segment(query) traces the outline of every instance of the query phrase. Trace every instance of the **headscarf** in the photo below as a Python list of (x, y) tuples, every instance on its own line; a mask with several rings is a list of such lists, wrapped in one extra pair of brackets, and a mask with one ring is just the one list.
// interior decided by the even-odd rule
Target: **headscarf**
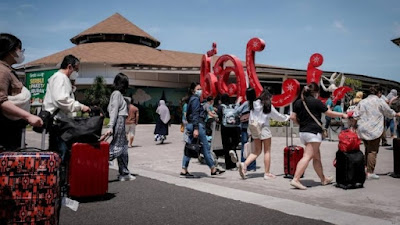
[(397, 95), (397, 90), (396, 89), (392, 89), (388, 95), (386, 97), (389, 101), (394, 97), (398, 96)]
[(170, 112), (167, 106), (166, 105), (164, 100), (160, 100), (159, 103), (159, 105), (156, 111), (160, 116), (160, 118), (164, 124), (167, 124), (170, 119)]
[(356, 96), (353, 100), (352, 104), (357, 104), (362, 100), (363, 96), (363, 92), (361, 91), (360, 91), (356, 93)]

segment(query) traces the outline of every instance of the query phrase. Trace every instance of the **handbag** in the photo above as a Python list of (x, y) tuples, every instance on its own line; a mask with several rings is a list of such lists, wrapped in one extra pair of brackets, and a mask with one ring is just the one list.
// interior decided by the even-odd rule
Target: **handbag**
[(251, 120), (249, 123), (248, 129), (249, 129), (252, 136), (255, 137), (260, 137), (261, 133), (261, 127), (260, 122), (259, 124), (257, 120)]
[(52, 114), (49, 112), (43, 109), (39, 112), (38, 117), (40, 117), (41, 118), (43, 122), (43, 126), (41, 127), (33, 127), (33, 131), (37, 132), (38, 133), (42, 133), (45, 128), (47, 134), (50, 129), (51, 129), (51, 125), (52, 125), (54, 120), (54, 116), (60, 111), (60, 109), (56, 109), (54, 113)]
[(360, 150), (361, 139), (358, 137), (357, 133), (349, 128), (350, 129), (348, 129), (341, 131), (338, 137), (339, 138), (339, 142), (338, 147), (340, 151), (344, 152), (355, 151)]
[(84, 143), (93, 143), (98, 141), (100, 137), (103, 124), (104, 116), (94, 116), (92, 117), (76, 117), (72, 118), (64, 117), (57, 118), (54, 125), (58, 129), (60, 136), (62, 140), (68, 143), (73, 143), (77, 142)]
[(249, 121), (250, 111), (246, 112), (242, 114), (241, 114), (240, 118), (240, 122), (243, 123), (245, 123)]
[(243, 156), (247, 159), (252, 152), (253, 154), (255, 150), (255, 146), (254, 141), (251, 141), (250, 138), (248, 142), (244, 144)]
[(199, 144), (199, 139), (197, 139), (197, 142), (192, 144), (193, 143), (186, 143), (184, 148), (184, 152), (185, 156), (192, 158), (198, 158), (201, 150), (201, 144)]
[(322, 125), (317, 119), (310, 111), (307, 105), (303, 99), (302, 101), (304, 106), (308, 113), (313, 119), (322, 129), (322, 134), (321, 132), (322, 138), (323, 139), (324, 139), (328, 138), (329, 134), (328, 135), (328, 130), (322, 126)]

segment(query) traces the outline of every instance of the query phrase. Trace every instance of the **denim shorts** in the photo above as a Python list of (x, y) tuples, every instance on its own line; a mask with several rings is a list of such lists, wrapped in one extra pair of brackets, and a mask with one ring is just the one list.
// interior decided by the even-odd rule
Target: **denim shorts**
[(300, 139), (303, 145), (304, 144), (314, 142), (322, 142), (322, 137), (321, 133), (313, 134), (315, 133), (304, 132), (300, 132), (299, 135)]

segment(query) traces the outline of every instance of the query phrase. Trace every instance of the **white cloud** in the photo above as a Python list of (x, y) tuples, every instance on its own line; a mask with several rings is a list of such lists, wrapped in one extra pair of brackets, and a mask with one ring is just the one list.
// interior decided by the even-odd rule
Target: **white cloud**
[(36, 10), (36, 7), (34, 5), (30, 4), (23, 4), (19, 5), (19, 8), (24, 9), (31, 10), (32, 9)]
[(335, 20), (333, 23), (334, 28), (335, 28), (340, 31), (345, 32), (347, 32), (347, 30), (342, 21)]

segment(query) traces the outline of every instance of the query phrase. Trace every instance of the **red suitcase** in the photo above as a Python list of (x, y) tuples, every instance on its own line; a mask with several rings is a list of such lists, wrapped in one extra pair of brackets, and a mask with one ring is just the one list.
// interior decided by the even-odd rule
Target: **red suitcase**
[(291, 144), (289, 147), (288, 140), (288, 129), (286, 126), (286, 146), (284, 149), (284, 170), (285, 178), (293, 178), (296, 170), (297, 165), (300, 160), (303, 156), (304, 152), (304, 148), (300, 146), (297, 146), (293, 145), (293, 129), (291, 125)]
[(60, 197), (59, 174), (59, 168), (61, 160), (58, 154), (53, 152), (43, 151), (32, 152), (27, 151), (23, 152), (6, 152), (0, 153), (0, 224), (58, 224), (59, 218), (59, 212), (61, 205)]
[(71, 150), (71, 156), (69, 166), (69, 196), (74, 197), (85, 197), (98, 196), (106, 194), (108, 190), (108, 174), (109, 166), (108, 162), (109, 156), (109, 142), (100, 142), (95, 144), (79, 143), (73, 143)]

